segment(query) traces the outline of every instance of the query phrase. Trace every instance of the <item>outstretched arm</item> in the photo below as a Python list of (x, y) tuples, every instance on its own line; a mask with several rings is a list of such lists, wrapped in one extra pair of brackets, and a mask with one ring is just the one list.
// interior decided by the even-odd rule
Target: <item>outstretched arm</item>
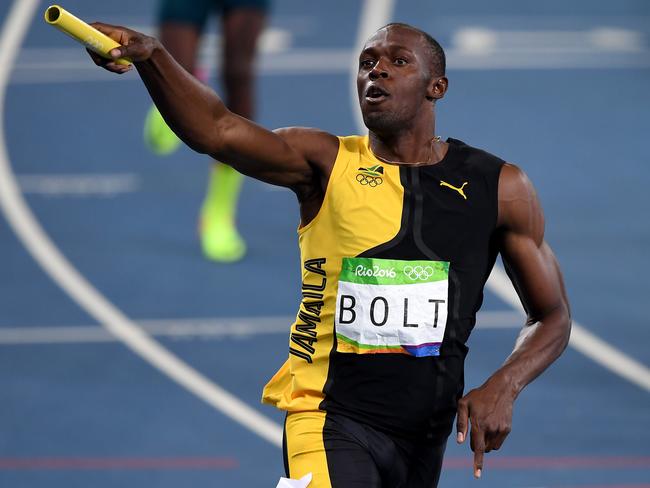
[[(94, 22), (93, 26), (123, 45), (111, 52), (114, 58), (127, 57), (131, 59), (157, 107), (172, 130), (189, 146), (196, 151), (208, 154), (245, 174), (270, 183), (292, 188), (300, 196), (313, 194), (314, 185), (321, 187), (328, 177), (338, 149), (338, 141), (336, 137), (318, 130), (297, 128), (272, 132), (229, 111), (214, 91), (196, 79), (179, 65), (155, 38), (125, 28)], [(121, 74), (131, 69), (91, 53), (95, 63), (111, 71)]]
[(457, 422), (458, 442), (465, 441), (469, 423), (471, 423), (470, 444), (474, 454), (474, 471), (476, 477), (480, 477), (483, 464), (483, 453), (500, 448), (511, 429), (512, 409), (514, 401), (523, 388), (547, 368), (562, 352), (568, 343), (570, 331), (570, 310), (559, 266), (552, 251), (544, 240), (544, 217), (533, 186), (523, 172), (514, 165), (506, 164), (502, 170), (499, 181), (499, 214), (498, 229), (500, 240), (500, 251), (508, 274), (511, 279), (527, 313), (527, 322), (512, 353), (501, 367), (480, 387), (471, 391), (459, 401)]

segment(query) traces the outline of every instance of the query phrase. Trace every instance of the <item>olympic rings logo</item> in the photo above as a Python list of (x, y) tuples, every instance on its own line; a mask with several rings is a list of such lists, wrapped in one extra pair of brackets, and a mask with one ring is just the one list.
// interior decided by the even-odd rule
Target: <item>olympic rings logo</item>
[(375, 187), (383, 183), (383, 179), (380, 177), (376, 177), (360, 173), (356, 175), (356, 180), (362, 185), (367, 185), (371, 187)]
[(413, 281), (423, 281), (433, 276), (434, 272), (433, 268), (430, 266), (425, 267), (418, 265), (414, 266), (405, 266), (403, 270), (404, 275), (408, 278)]

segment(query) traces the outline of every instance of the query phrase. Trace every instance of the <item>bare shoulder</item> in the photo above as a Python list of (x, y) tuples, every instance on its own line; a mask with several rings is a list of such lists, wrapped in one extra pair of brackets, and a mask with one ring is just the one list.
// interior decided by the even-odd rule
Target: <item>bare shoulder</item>
[(544, 219), (543, 212), (534, 187), (531, 181), (521, 168), (511, 163), (504, 163), (499, 177), (498, 194), (498, 206), (499, 212), (498, 225), (501, 229), (530, 236), (542, 242), (544, 230)]
[(499, 195), (498, 193), (499, 202), (506, 202), (515, 200), (528, 199), (535, 195), (535, 191), (531, 181), (521, 168), (511, 162), (506, 162), (503, 166), (499, 178)]
[(323, 172), (329, 174), (334, 163), (339, 149), (339, 140), (335, 135), (319, 129), (304, 127), (284, 127), (273, 131), (279, 136), (296, 151), (300, 154), (311, 164), (316, 166)]

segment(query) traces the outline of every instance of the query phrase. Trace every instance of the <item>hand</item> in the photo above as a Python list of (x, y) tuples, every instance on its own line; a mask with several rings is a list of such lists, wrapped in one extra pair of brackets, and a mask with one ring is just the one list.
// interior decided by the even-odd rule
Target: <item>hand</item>
[(115, 62), (118, 58), (129, 58), (135, 63), (145, 61), (151, 57), (153, 53), (160, 45), (157, 39), (126, 28), (97, 22), (89, 24), (93, 27), (122, 45), (110, 51), (111, 59), (107, 59), (87, 49), (88, 52), (95, 64), (115, 73), (122, 74), (132, 69), (132, 65), (122, 65)]
[(472, 390), (459, 401), (457, 412), (457, 443), (463, 443), (466, 438), (469, 423), (471, 422), (470, 446), (474, 454), (474, 477), (480, 478), (483, 467), (483, 461), (484, 453), (499, 449), (510, 432), (512, 423), (512, 409), (515, 397), (510, 389), (502, 385), (488, 381), (479, 388)]

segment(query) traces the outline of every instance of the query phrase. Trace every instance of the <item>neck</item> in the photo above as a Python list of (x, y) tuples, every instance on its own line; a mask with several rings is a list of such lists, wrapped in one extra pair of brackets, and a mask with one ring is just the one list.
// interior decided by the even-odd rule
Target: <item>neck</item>
[(408, 164), (418, 164), (435, 163), (441, 160), (444, 155), (445, 144), (434, 140), (435, 134), (435, 117), (430, 117), (430, 123), (421, 123), (414, 126), (406, 126), (400, 130), (391, 132), (387, 134), (369, 130), (369, 141), (372, 152), (380, 159), (390, 162), (398, 162)]

